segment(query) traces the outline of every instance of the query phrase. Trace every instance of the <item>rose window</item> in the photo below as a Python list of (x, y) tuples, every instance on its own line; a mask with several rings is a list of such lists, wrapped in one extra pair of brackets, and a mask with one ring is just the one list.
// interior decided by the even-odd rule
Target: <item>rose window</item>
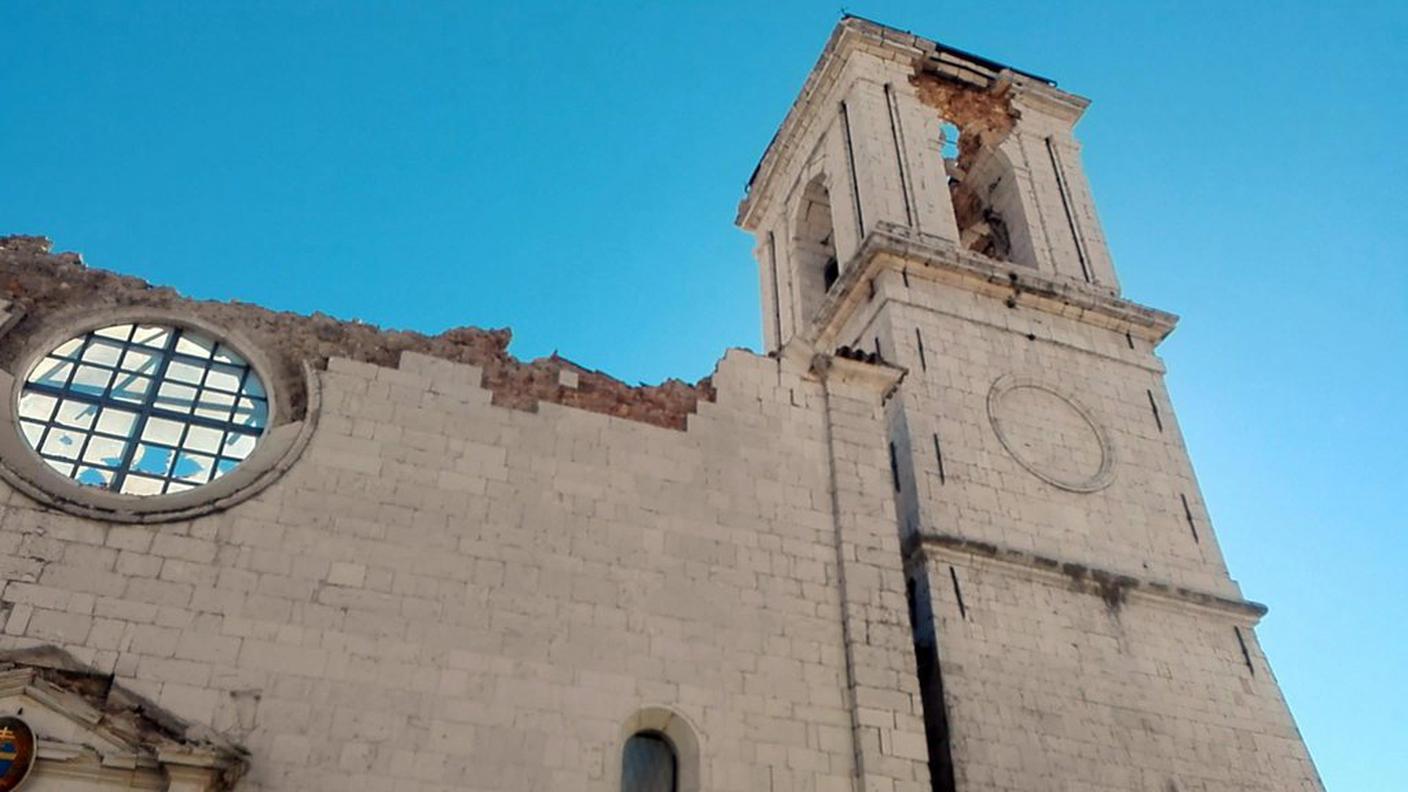
[(25, 439), (49, 467), (80, 484), (127, 495), (148, 496), (180, 492), (205, 484), (230, 472), (250, 455), (262, 437), (270, 416), (269, 397), (260, 376), (243, 357), (215, 337), (186, 327), (136, 323), (105, 326), (64, 342), (44, 356), (27, 372), (18, 399), (18, 424)]

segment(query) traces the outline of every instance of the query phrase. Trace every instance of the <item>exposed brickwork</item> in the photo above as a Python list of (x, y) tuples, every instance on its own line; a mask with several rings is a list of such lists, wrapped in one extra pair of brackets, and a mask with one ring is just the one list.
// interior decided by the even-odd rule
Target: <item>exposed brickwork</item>
[(1012, 130), (1020, 113), (1012, 106), (1011, 83), (970, 79), (966, 81), (931, 68), (927, 59), (915, 60), (915, 72), (910, 78), (920, 100), (937, 111), (940, 117), (956, 125), (961, 132), (958, 142), (958, 154), (950, 187), (955, 218), (963, 246), (998, 260), (1008, 260), (1011, 250), (1011, 244), (1005, 219), (993, 209), (981, 185), (975, 185), (965, 176), (973, 172), (984, 152), (996, 149)]
[[(692, 385), (673, 379), (656, 386), (630, 386), (601, 372), (591, 371), (555, 355), (525, 363), (509, 354), (510, 329), (485, 330), (471, 327), (455, 328), (434, 336), (409, 331), (387, 330), (363, 323), (342, 321), (320, 313), (310, 316), (269, 310), (249, 303), (188, 300), (173, 289), (154, 286), (141, 279), (87, 267), (77, 253), (51, 253), (50, 241), (41, 236), (0, 236), (0, 289), (27, 312), (13, 330), (0, 364), (12, 367), (26, 337), (40, 327), (40, 318), (74, 311), (89, 312), (106, 308), (135, 306), (192, 308), (207, 319), (242, 332), (258, 344), (282, 367), (281, 379), (291, 385), (294, 414), (302, 409), (299, 369), (305, 360), (322, 367), (329, 357), (342, 357), (383, 366), (395, 366), (402, 352), (410, 351), (480, 367), (496, 405), (531, 410), (542, 400), (681, 430), (700, 400), (714, 400), (714, 390), (708, 377)], [(576, 388), (563, 386), (563, 369), (578, 374)]]
[(920, 101), (937, 111), (939, 117), (958, 126), (962, 133), (959, 143), (959, 161), (962, 165), (983, 146), (996, 147), (1013, 128), (1018, 114), (1011, 104), (1010, 84), (996, 83), (984, 87), (926, 70), (922, 60), (915, 63), (915, 72), (910, 78)]

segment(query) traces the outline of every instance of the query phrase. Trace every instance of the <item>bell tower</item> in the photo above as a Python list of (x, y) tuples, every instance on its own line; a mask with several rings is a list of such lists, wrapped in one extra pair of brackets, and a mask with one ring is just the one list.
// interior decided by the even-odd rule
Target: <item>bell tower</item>
[(934, 789), (1321, 790), (1320, 781), (1254, 633), (1266, 607), (1245, 599), (1225, 567), (1164, 384), (1164, 366), (1154, 350), (1176, 325), (1176, 316), (1123, 299), (1072, 132), (1089, 103), (1047, 79), (857, 17), (840, 22), (748, 184), (737, 223), (756, 236), (766, 350), (796, 362), (832, 355), (844, 346), (874, 354), (906, 373), (886, 402), (888, 448)]
[(1072, 129), (1089, 101), (1057, 89), (1051, 81), (850, 16), (838, 28), (750, 182), (737, 222), (758, 237), (766, 341), (770, 351), (809, 329), (842, 268), (852, 263), (872, 233), (904, 236), (959, 254), (973, 253), (1020, 274), (1030, 274), (1109, 295), (1118, 294), (1118, 285), (1084, 174)]

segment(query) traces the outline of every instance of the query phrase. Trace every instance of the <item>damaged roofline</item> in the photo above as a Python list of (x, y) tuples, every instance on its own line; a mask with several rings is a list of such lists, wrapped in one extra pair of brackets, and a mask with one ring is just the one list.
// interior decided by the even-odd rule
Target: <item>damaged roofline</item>
[(918, 68), (919, 61), (946, 56), (994, 80), (1001, 74), (1016, 75), (1034, 93), (1083, 109), (1088, 100), (1058, 88), (1054, 80), (1022, 70), (856, 15), (845, 14), (833, 30), (820, 56), (808, 74), (798, 94), (749, 177), (735, 217), (735, 225), (752, 231), (756, 206), (754, 187), (774, 174), (788, 140), (795, 135), (806, 105), (813, 101), (827, 83), (828, 73), (845, 61), (838, 56), (854, 44), (846, 43), (859, 37), (870, 40), (875, 44), (901, 51), (914, 59)]
[(950, 54), (997, 72), (1010, 71), (1044, 83), (1052, 87), (1057, 87), (1057, 82), (1053, 79), (1038, 75), (968, 51), (947, 45), (937, 41), (925, 39), (907, 30), (901, 30), (869, 18), (854, 14), (843, 13), (842, 20), (854, 19), (882, 29), (899, 33), (928, 43), (935, 52)]
[(48, 238), (28, 236), (0, 236), (0, 304), (7, 300), (16, 304), (10, 316), (19, 320), (2, 324), (6, 342), (0, 350), (0, 369), (15, 369), (29, 345), (81, 314), (113, 308), (165, 310), (196, 306), (213, 325), (238, 332), (269, 358), (271, 366), (263, 375), (288, 386), (290, 414), (301, 415), (307, 403), (305, 360), (322, 369), (329, 358), (342, 358), (395, 369), (404, 351), (480, 368), (480, 387), (491, 392), (493, 405), (534, 412), (542, 401), (676, 430), (685, 430), (699, 403), (717, 399), (711, 375), (692, 383), (672, 378), (655, 385), (630, 385), (606, 373), (587, 368), (557, 355), (522, 361), (508, 351), (512, 333), (507, 329), (452, 328), (435, 335), (383, 328), (361, 322), (340, 320), (318, 313), (311, 315), (275, 311), (248, 303), (189, 299), (170, 288), (154, 286), (141, 279), (90, 267), (75, 253), (53, 253)]

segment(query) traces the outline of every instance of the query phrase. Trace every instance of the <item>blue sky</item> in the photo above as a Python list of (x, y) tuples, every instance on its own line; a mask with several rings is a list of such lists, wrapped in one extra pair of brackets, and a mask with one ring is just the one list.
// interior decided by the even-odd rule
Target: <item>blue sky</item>
[[(706, 375), (727, 346), (759, 346), (757, 283), (749, 238), (730, 224), (744, 183), (839, 16), (834, 4), (790, 2), (527, 4), (9, 2), (0, 7), (0, 232), (44, 234), (98, 266), (135, 274), (202, 298), (235, 299), (431, 332), (462, 324), (514, 327), (517, 355), (562, 354), (630, 381)], [(1091, 181), (1127, 296), (1184, 317), (1163, 348), (1172, 392), (1229, 564), (1248, 596), (1272, 606), (1259, 634), (1330, 790), (1400, 790), (1408, 773), (1408, 573), (1405, 391), (1408, 387), (1408, 105), (1399, 94), (1408, 71), (1408, 6), (1401, 3), (850, 3), (847, 9), (1047, 76), (1096, 101), (1079, 128)]]

